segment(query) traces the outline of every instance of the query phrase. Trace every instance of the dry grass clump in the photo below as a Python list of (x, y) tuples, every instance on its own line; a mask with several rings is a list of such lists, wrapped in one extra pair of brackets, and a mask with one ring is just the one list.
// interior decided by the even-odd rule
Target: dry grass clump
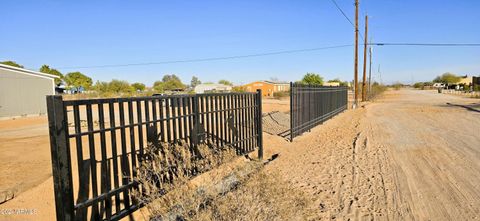
[[(244, 160), (237, 157), (236, 160), (232, 160), (236, 156), (234, 148), (230, 147), (219, 148), (213, 145), (200, 145), (198, 150), (189, 151), (188, 145), (182, 144), (177, 145), (161, 144), (161, 148), (153, 147), (146, 151), (148, 157), (143, 161), (138, 173), (138, 182), (142, 184), (140, 189), (134, 192), (134, 196), (137, 201), (144, 203), (152, 220), (301, 220), (314, 219), (309, 215), (314, 213), (314, 209), (310, 210), (313, 201), (302, 192), (293, 189), (288, 182), (283, 181), (277, 176), (268, 173), (262, 170), (264, 163)], [(204, 172), (203, 174), (192, 179), (195, 170), (197, 174)], [(197, 157), (193, 153), (198, 152), (202, 157)], [(232, 163), (222, 164), (228, 161)]]
[(196, 147), (191, 147), (186, 142), (166, 143), (150, 143), (145, 149), (144, 155), (135, 180), (141, 185), (141, 189), (135, 192), (136, 200), (142, 203), (147, 203), (162, 196), (176, 186), (185, 182), (191, 178), (197, 175), (210, 170), (227, 161), (233, 159), (236, 155), (235, 149), (229, 146), (219, 147), (215, 146), (209, 139), (203, 144), (201, 144)]
[(283, 181), (276, 176), (260, 171), (252, 176), (238, 187), (235, 191), (229, 192), (227, 194), (216, 197), (208, 207), (195, 216), (190, 220), (315, 220), (315, 209), (313, 205), (313, 200), (304, 193), (298, 190), (293, 189), (287, 182)]
[(219, 176), (219, 174), (208, 174), (210, 179), (205, 179), (206, 182), (197, 184), (189, 183), (177, 187), (165, 195), (153, 201), (147, 205), (152, 220), (234, 220), (312, 220), (316, 218), (312, 199), (302, 192), (291, 188), (289, 184), (281, 180), (276, 176), (267, 173), (260, 169), (264, 166), (260, 163), (250, 162), (235, 168), (225, 176)]
[(371, 87), (371, 91), (369, 91), (368, 95), (368, 99), (370, 100), (374, 100), (384, 92), (387, 90), (387, 87), (382, 84), (379, 84), (375, 82), (376, 83), (373, 83)]

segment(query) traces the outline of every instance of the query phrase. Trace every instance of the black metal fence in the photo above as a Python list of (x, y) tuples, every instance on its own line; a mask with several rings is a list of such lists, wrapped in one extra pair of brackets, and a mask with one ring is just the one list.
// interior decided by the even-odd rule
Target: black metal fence
[(132, 201), (131, 190), (139, 186), (134, 180), (136, 169), (141, 163), (143, 153), (147, 143), (158, 140), (164, 142), (182, 141), (193, 146), (208, 140), (219, 146), (230, 145), (234, 147), (239, 155), (251, 152), (258, 148), (259, 158), (263, 156), (261, 114), (261, 91), (254, 93), (203, 94), (103, 99), (73, 100), (63, 101), (61, 96), (47, 96), (48, 115), (50, 136), (57, 220), (118, 220), (130, 214), (141, 206)]
[(336, 87), (321, 86), (317, 86), (294, 83), (290, 83), (290, 139), (292, 142), (294, 137), (298, 136), (329, 119), (339, 113), (347, 109), (348, 97), (348, 88), (340, 86)]

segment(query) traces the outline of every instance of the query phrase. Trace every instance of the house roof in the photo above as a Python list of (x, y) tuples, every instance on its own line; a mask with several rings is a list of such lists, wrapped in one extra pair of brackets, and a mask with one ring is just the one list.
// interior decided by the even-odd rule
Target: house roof
[(250, 82), (249, 84), (257, 82), (261, 82), (269, 84), (289, 84), (289, 82), (279, 81), (273, 81), (265, 80), (262, 80), (258, 81)]
[(0, 69), (9, 70), (17, 73), (31, 75), (46, 78), (50, 78), (54, 79), (55, 78), (59, 78), (58, 76), (44, 73), (39, 72), (26, 69), (22, 68), (15, 67), (8, 65), (0, 64)]
[(264, 80), (266, 81), (262, 81), (264, 82), (272, 84), (289, 84), (289, 82), (279, 81), (272, 81)]
[(195, 87), (203, 87), (212, 88), (223, 87), (221, 88), (228, 87), (233, 87), (229, 85), (220, 84), (212, 83), (202, 83), (204, 84), (200, 84)]

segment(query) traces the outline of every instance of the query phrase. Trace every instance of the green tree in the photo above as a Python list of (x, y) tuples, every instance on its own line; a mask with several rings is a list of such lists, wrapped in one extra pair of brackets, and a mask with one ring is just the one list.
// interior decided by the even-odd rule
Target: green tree
[(198, 85), (202, 83), (201, 82), (197, 77), (193, 76), (192, 75), (191, 83), (192, 84), (190, 84), (192, 88), (194, 88)]
[(226, 85), (233, 86), (233, 83), (227, 80), (222, 80), (224, 79), (218, 81), (219, 85), (220, 84)]
[(168, 75), (164, 75), (162, 79), (163, 82), (174, 81), (179, 81), (181, 82), (180, 78), (174, 74), (170, 75), (166, 74)]
[(433, 82), (438, 83), (452, 84), (456, 83), (460, 81), (460, 77), (456, 76), (456, 75), (449, 72), (447, 72), (441, 75), (442, 76), (437, 76), (433, 81)]
[(165, 88), (164, 90), (164, 82), (162, 81), (155, 81), (152, 88), (157, 92), (164, 92)]
[(40, 69), (39, 70), (40, 72), (57, 76), (60, 78), (55, 78), (55, 83), (56, 85), (60, 85), (62, 82), (64, 77), (62, 73), (55, 69), (50, 68), (48, 65), (42, 65)]
[(136, 82), (138, 83), (133, 83), (131, 86), (133, 87), (135, 91), (140, 91), (140, 92), (144, 91), (146, 87), (145, 84), (141, 83), (140, 83)]
[(109, 92), (120, 93), (126, 93), (131, 92), (134, 90), (127, 81), (125, 81), (113, 79), (112, 81), (108, 83), (108, 90)]
[(2, 61), (4, 62), (0, 62), (0, 64), (8, 65), (11, 66), (20, 68), (24, 68), (25, 67), (13, 61)]
[(93, 90), (97, 91), (99, 93), (107, 93), (109, 90), (108, 85), (110, 84), (107, 82), (101, 81), (97, 81), (93, 87)]
[(165, 75), (162, 79), (162, 81), (156, 81), (153, 86), (154, 90), (158, 92), (162, 92), (166, 90), (185, 89), (186, 87), (176, 75), (172, 74), (173, 75)]
[(314, 85), (323, 85), (323, 79), (320, 75), (313, 73), (309, 73), (305, 74), (301, 81), (301, 83), (305, 84)]
[(82, 88), (85, 89), (89, 89), (92, 85), (92, 79), (89, 77), (85, 75), (80, 72), (72, 72), (65, 75), (64, 80), (67, 86), (67, 87), (75, 89), (76, 92), (79, 92), (81, 87)]

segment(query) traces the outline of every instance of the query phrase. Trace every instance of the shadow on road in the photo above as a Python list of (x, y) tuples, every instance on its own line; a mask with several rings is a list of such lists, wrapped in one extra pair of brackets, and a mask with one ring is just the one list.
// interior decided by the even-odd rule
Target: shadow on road
[(454, 104), (446, 102), (448, 103), (445, 103), (449, 106), (452, 106), (464, 108), (470, 111), (476, 112), (480, 113), (480, 103), (474, 103), (467, 105)]

